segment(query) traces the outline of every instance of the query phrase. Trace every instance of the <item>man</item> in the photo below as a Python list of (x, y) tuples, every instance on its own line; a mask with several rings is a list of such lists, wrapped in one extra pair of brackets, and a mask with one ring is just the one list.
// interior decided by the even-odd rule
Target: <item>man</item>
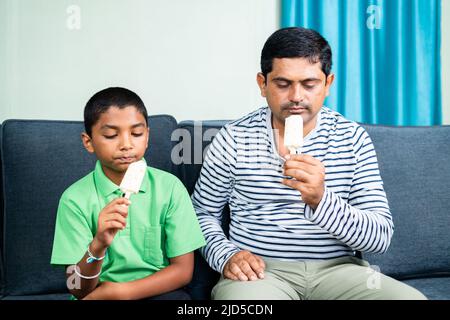
[[(335, 78), (331, 73), (332, 55), (328, 42), (316, 31), (300, 28), (286, 28), (277, 31), (269, 37), (262, 50), (261, 63), (262, 72), (257, 74), (257, 81), (262, 95), (269, 105), (224, 126), (214, 139), (206, 155), (201, 173), (192, 197), (199, 221), (207, 242), (202, 253), (212, 268), (221, 273), (222, 277), (212, 291), (212, 299), (425, 299), (423, 295), (415, 289), (371, 269), (367, 262), (355, 257), (356, 251), (385, 253), (390, 243), (394, 228), (378, 167), (376, 155), (370, 138), (363, 128), (322, 105)], [(299, 113), (304, 120), (303, 132), (304, 144), (297, 154), (290, 155), (284, 144), (284, 125), (286, 117)], [(231, 213), (229, 239), (225, 236), (220, 223), (223, 208), (228, 203)]]

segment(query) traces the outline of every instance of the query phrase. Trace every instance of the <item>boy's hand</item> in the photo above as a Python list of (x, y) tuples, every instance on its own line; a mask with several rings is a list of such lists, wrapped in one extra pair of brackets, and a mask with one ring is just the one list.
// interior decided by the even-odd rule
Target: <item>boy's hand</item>
[(282, 183), (299, 191), (300, 191), (303, 202), (307, 204), (315, 210), (320, 202), (323, 196), (325, 188), (325, 166), (318, 160), (309, 155), (302, 154), (300, 155), (288, 155), (286, 158), (287, 160), (284, 165), (284, 175), (293, 177), (295, 179), (283, 179)]
[(112, 201), (102, 209), (99, 215), (98, 222), (97, 232), (95, 236), (96, 242), (105, 249), (109, 247), (118, 231), (123, 230), (126, 226), (126, 218), (128, 214), (128, 207), (131, 202), (127, 199), (123, 197), (116, 199)]

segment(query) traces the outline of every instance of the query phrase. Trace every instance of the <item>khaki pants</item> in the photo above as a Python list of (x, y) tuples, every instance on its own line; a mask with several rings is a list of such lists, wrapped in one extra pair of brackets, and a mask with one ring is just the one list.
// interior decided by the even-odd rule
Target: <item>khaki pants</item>
[(324, 261), (304, 261), (300, 262), (282, 261), (264, 258), (266, 266), (264, 279), (253, 281), (237, 281), (221, 278), (212, 291), (212, 298), (216, 300), (311, 300), (318, 299), (325, 300), (329, 299), (356, 300), (364, 299), (373, 300), (379, 299), (384, 300), (419, 300), (427, 298), (417, 290), (401, 282), (373, 270), (366, 261), (353, 257), (343, 257)]

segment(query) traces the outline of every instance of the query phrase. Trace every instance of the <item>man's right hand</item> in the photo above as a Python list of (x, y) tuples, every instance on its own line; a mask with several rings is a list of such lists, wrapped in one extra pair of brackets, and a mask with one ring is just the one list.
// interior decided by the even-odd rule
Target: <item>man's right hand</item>
[(123, 230), (126, 226), (126, 218), (128, 214), (128, 207), (131, 202), (127, 198), (121, 197), (112, 201), (102, 209), (99, 215), (98, 221), (97, 232), (95, 236), (95, 239), (99, 245), (105, 248), (105, 249), (109, 247), (118, 231)]
[(238, 280), (242, 281), (262, 279), (264, 278), (265, 263), (259, 256), (255, 255), (248, 251), (240, 251), (232, 256), (227, 262), (224, 267), (223, 272), (224, 277), (233, 280)]

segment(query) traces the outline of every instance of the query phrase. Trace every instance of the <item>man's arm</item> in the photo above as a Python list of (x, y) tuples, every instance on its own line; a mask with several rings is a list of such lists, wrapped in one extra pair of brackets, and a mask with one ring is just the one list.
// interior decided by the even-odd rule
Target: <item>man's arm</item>
[(355, 154), (357, 163), (350, 191), (348, 202), (335, 193), (325, 187), (324, 181), (325, 175), (325, 169), (319, 161), (308, 155), (292, 156), (290, 160), (285, 163), (285, 174), (294, 177), (296, 180), (284, 180), (283, 183), (300, 191), (305, 205), (305, 218), (316, 224), (353, 249), (364, 252), (385, 252), (389, 246), (393, 231), (393, 224), (377, 163), (376, 154), (371, 139), (363, 128), (358, 127), (355, 136)]

